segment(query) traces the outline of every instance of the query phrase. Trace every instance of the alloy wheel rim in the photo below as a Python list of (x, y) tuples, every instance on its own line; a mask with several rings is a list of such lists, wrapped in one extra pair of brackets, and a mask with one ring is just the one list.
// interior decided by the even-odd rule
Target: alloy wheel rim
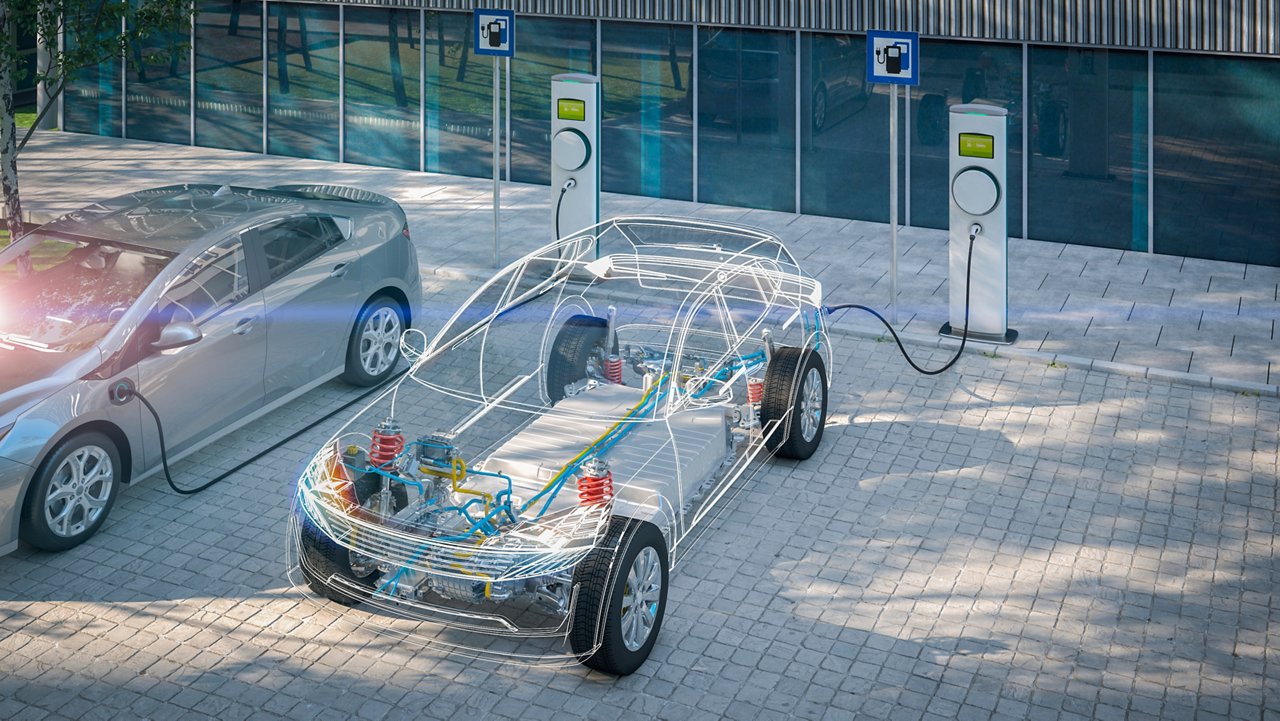
[(390, 307), (381, 307), (366, 320), (361, 332), (360, 347), (360, 356), (361, 364), (366, 373), (373, 376), (381, 375), (394, 363), (400, 335), (400, 316)]
[(78, 449), (63, 460), (54, 471), (44, 503), (45, 521), (50, 531), (63, 538), (71, 538), (82, 534), (101, 518), (111, 497), (114, 481), (114, 468), (109, 454), (104, 448), (94, 445), (88, 445)]
[(652, 546), (646, 546), (636, 557), (628, 572), (624, 589), (621, 613), (621, 624), (623, 643), (629, 651), (636, 652), (646, 643), (656, 625), (662, 586), (660, 557)]
[(821, 376), (817, 368), (813, 367), (807, 372), (802, 386), (801, 409), (800, 407), (801, 433), (805, 442), (812, 442), (816, 435), (821, 423), (824, 390)]

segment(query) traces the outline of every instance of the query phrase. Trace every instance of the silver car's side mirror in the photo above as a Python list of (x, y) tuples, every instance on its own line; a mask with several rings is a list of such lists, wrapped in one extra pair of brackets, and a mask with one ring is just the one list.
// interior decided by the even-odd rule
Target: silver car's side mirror
[(182, 321), (176, 321), (167, 325), (160, 331), (159, 338), (151, 344), (151, 349), (156, 352), (185, 347), (193, 344), (201, 340), (203, 336), (201, 330), (193, 323)]

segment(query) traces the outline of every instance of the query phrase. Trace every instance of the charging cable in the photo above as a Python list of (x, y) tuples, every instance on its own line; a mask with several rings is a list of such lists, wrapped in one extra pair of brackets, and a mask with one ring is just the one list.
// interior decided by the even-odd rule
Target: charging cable
[(556, 240), (561, 239), (560, 226), (560, 219), (561, 207), (563, 199), (568, 190), (576, 187), (577, 183), (576, 179), (571, 177), (562, 185), (557, 201), (556, 205), (554, 221)]
[(202, 485), (192, 488), (182, 488), (175, 483), (170, 471), (162, 423), (158, 413), (153, 406), (129, 379), (122, 379), (114, 384), (109, 391), (111, 402), (115, 405), (123, 405), (136, 397), (150, 413), (155, 422), (160, 445), (162, 465), (167, 483), (173, 491), (181, 495), (191, 495), (201, 492), (230, 477), (268, 454), (273, 452), (341, 412), (364, 400), (374, 393), (383, 390), (387, 384), (392, 383), (410, 371), (411, 366), (389, 377), (386, 381), (369, 389), (297, 431), (279, 440), (274, 444)]
[(967, 343), (970, 312), (970, 301), (972, 261), (972, 255), (976, 237), (981, 233), (982, 227), (975, 223), (970, 228), (966, 268), (965, 291), (964, 329), (960, 345), (955, 354), (949, 361), (939, 368), (931, 370), (923, 368), (912, 359), (892, 325), (878, 311), (863, 305), (850, 303), (822, 307), (827, 316), (837, 311), (845, 309), (857, 309), (867, 312), (879, 320), (889, 331), (907, 363), (916, 371), (927, 376), (938, 375), (948, 370), (957, 363), (963, 352)]

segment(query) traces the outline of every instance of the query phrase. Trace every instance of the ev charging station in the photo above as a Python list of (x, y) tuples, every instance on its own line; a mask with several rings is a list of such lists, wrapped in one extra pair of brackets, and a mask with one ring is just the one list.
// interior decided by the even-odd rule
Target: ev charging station
[[(1007, 111), (1003, 108), (981, 104), (959, 104), (950, 107), (950, 183), (950, 233), (949, 237), (950, 303), (949, 321), (940, 330), (941, 335), (1005, 345), (1016, 341), (1017, 331), (1008, 328), (1007, 141)], [(968, 302), (968, 320), (966, 324), (966, 294)]]
[(557, 239), (597, 224), (600, 220), (600, 154), (599, 149), (601, 98), (600, 80), (596, 76), (581, 74), (562, 74), (553, 76), (551, 86), (551, 184), (553, 208), (553, 225)]

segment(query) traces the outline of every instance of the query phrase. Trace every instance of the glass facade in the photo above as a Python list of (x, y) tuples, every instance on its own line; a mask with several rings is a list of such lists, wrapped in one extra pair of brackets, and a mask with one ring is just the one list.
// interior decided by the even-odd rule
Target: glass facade
[(692, 110), (693, 80), (691, 76), (693, 35), (690, 28), (605, 21), (601, 28), (602, 98), (602, 180), (604, 191), (685, 200), (692, 200), (693, 127)]
[(698, 28), (698, 201), (783, 211), (795, 211), (795, 71), (796, 53), (794, 33), (709, 27)]
[(267, 153), (334, 161), (339, 160), (338, 117), (340, 112), (338, 7), (330, 5), (271, 3), (269, 7), (268, 38), (268, 94)]
[[(162, 32), (147, 37), (143, 42), (131, 48), (132, 61), (126, 64), (127, 112), (126, 134), (128, 138), (171, 143), (190, 143), (191, 119), (190, 96), (191, 89), (189, 49), (173, 53), (173, 49), (189, 40), (189, 33)], [(132, 0), (135, 6), (139, 0)]]
[[(552, 76), (564, 73), (595, 73), (596, 22), (589, 20), (574, 20), (543, 18), (521, 18), (517, 36), (518, 48), (516, 57), (511, 61), (511, 144), (511, 181), (545, 184), (550, 183), (550, 138), (551, 116), (549, 89)], [(479, 61), (492, 66), (490, 57)], [(491, 90), (483, 94), (486, 99), (491, 98)]]
[(1199, 56), (1156, 55), (1154, 66), (1154, 250), (1159, 253), (1280, 266), (1280, 244), (1275, 231), (1280, 225), (1280, 61)]
[(418, 11), (377, 8), (351, 7), (345, 11), (344, 67), (345, 71), (345, 161), (350, 162), (411, 169), (418, 169), (420, 115), (420, 43), (418, 39)]
[(812, 34), (803, 37), (801, 47), (801, 213), (887, 222), (889, 217), (889, 181), (888, 94), (866, 83), (866, 42), (863, 36)]
[[(122, 87), (121, 64), (119, 60), (113, 59), (94, 66), (82, 68), (76, 72), (64, 91), (62, 127), (66, 130), (105, 136), (120, 136), (122, 131), (122, 108), (121, 101)], [(68, 34), (64, 41), (68, 46), (74, 47), (76, 39)]]
[(920, 47), (920, 85), (911, 89), (912, 144), (910, 157), (912, 180), (909, 190), (911, 204), (909, 221), (912, 225), (931, 228), (946, 228), (949, 223), (949, 163), (947, 134), (949, 106), (961, 103), (981, 103), (1005, 108), (1007, 112), (1007, 187), (1008, 232), (1011, 237), (1022, 235), (1021, 199), (1023, 191), (1021, 137), (1023, 128), (1021, 47), (1013, 45), (931, 40)]
[(1148, 124), (1147, 55), (1143, 53), (1096, 49), (1032, 47), (1029, 54), (1030, 134), (1028, 145), (1028, 231), (1031, 238), (1144, 252), (1148, 244), (1147, 213), (1149, 180), (1147, 170)]
[(262, 151), (263, 96), (262, 87), (262, 4), (237, 0), (220, 0), (200, 3), (195, 22), (194, 50), (196, 63), (195, 86), (196, 107), (195, 120), (195, 143), (202, 146), (257, 152)]
[[(1280, 62), (1268, 58), (932, 39), (921, 46), (921, 86), (907, 89), (901, 124), (900, 220), (911, 225), (942, 229), (948, 224), (948, 105), (966, 102), (992, 103), (1008, 111), (1009, 235), (1076, 244), (1280, 266), (1280, 246), (1272, 230), (1280, 221)], [(867, 85), (865, 35), (524, 16), (509, 79), (511, 181), (544, 184), (549, 181), (550, 78), (560, 73), (598, 72), (602, 79), (602, 179), (609, 192), (883, 222), (888, 220), (888, 85)], [(73, 131), (180, 143), (197, 145), (487, 178), (491, 171), (492, 58), (473, 56), (471, 13), (355, 5), (200, 0), (193, 33), (194, 78), (188, 57), (154, 57), (172, 38), (154, 38), (135, 52), (127, 74), (118, 60), (81, 70), (63, 96), (63, 128)]]

